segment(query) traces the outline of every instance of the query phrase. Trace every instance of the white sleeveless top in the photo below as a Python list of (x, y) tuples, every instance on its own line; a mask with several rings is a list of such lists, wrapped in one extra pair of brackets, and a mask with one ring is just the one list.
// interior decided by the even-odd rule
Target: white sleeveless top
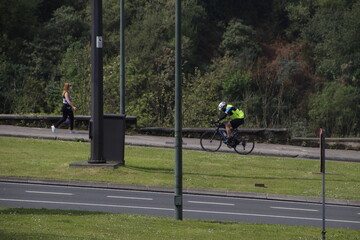
[[(64, 95), (63, 98), (63, 104), (69, 105)], [(69, 93), (69, 98), (71, 102), (72, 100), (72, 98), (69, 92), (68, 95)]]

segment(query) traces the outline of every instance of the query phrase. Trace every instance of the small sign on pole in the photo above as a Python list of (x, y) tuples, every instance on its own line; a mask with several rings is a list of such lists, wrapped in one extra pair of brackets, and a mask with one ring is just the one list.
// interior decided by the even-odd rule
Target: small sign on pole
[(103, 48), (103, 41), (102, 36), (96, 36), (96, 48)]

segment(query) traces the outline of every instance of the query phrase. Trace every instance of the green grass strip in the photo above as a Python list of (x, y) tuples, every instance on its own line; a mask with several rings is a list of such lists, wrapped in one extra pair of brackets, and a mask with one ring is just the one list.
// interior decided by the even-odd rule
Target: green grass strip
[[(145, 239), (149, 240), (170, 239), (202, 239), (227, 240), (231, 239), (248, 240), (260, 239), (273, 240), (321, 240), (321, 228), (296, 226), (271, 225), (267, 224), (248, 224), (229, 222), (209, 221), (188, 219), (181, 221), (174, 220), (173, 218), (123, 214), (114, 214), (94, 212), (59, 210), (33, 209), (11, 208), (4, 208), (0, 207), (0, 239), (17, 240), (62, 240), (66, 239), (77, 240), (114, 240), (122, 239), (141, 240)], [(329, 228), (326, 235), (327, 239), (356, 240), (360, 239), (359, 231), (354, 230), (334, 229)]]
[[(125, 156), (126, 166), (115, 169), (87, 168), (69, 168), (70, 163), (80, 161), (87, 161), (90, 154), (90, 144), (78, 142), (12, 138), (0, 137), (0, 176), (10, 176), (53, 179), (97, 181), (119, 183), (174, 187), (174, 150), (168, 149), (137, 147), (125, 146)], [(183, 184), (184, 188), (263, 193), (317, 197), (321, 197), (321, 174), (318, 174), (320, 166), (319, 161), (257, 156), (242, 156), (237, 154), (221, 153), (210, 153), (199, 151), (189, 151), (183, 150)], [(330, 198), (356, 200), (360, 200), (360, 164), (356, 163), (328, 161), (326, 165), (327, 170), (326, 183), (326, 197)], [(256, 183), (265, 184), (265, 188), (254, 187)]]

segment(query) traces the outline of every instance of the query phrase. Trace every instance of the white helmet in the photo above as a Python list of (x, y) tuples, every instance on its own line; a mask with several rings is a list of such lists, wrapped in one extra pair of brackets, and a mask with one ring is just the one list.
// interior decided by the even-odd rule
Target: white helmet
[(226, 103), (225, 102), (221, 102), (220, 104), (219, 102), (218, 109), (221, 111), (224, 106), (226, 106)]

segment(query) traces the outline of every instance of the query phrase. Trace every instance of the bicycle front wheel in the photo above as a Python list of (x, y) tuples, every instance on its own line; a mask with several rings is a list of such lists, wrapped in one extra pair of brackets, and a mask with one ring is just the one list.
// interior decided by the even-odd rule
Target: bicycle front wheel
[(221, 146), (223, 138), (222, 138), (221, 134), (217, 131), (208, 131), (203, 133), (200, 139), (200, 143), (203, 150), (210, 152), (214, 152), (218, 151)]
[(234, 149), (237, 153), (241, 154), (246, 155), (252, 152), (254, 148), (255, 144), (255, 142), (252, 138), (244, 136), (240, 137), (236, 137), (236, 140), (238, 144), (234, 147)]

